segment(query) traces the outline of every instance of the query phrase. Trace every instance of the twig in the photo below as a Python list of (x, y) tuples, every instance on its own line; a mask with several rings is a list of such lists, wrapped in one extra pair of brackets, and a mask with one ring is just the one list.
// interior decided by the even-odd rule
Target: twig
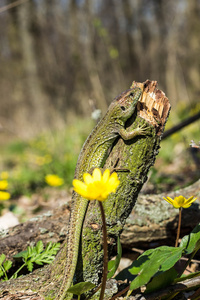
[(188, 118), (182, 122), (178, 124), (171, 128), (172, 129), (167, 130), (163, 133), (162, 140), (175, 133), (181, 129), (194, 122), (199, 119), (200, 119), (200, 112), (199, 112), (193, 116)]

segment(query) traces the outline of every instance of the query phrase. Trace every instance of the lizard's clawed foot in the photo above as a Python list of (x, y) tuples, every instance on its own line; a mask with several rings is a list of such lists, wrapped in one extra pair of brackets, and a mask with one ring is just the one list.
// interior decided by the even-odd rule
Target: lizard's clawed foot
[(150, 134), (150, 129), (152, 128), (148, 125), (144, 123), (145, 124), (143, 124), (139, 126), (135, 129), (138, 133), (138, 135), (146, 135)]

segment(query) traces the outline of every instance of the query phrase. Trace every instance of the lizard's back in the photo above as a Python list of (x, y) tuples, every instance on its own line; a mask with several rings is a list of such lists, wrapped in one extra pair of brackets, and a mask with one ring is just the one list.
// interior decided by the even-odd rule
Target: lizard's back
[[(122, 100), (132, 90), (129, 90), (124, 92), (113, 100), (107, 111), (105, 115), (99, 122), (88, 137), (83, 146), (79, 155), (78, 161), (76, 167), (75, 174), (74, 178), (81, 180), (83, 179), (83, 174), (90, 171), (93, 167), (103, 167), (103, 163), (107, 155), (108, 150), (113, 143), (115, 139), (119, 136), (119, 129), (123, 126), (125, 121), (122, 122), (119, 117), (122, 108), (118, 105), (118, 101)], [(62, 300), (66, 298), (66, 293), (72, 283), (77, 261), (79, 246), (80, 237), (83, 223), (88, 204), (88, 200), (83, 198), (79, 195), (73, 191), (72, 200), (72, 207), (71, 211), (70, 220), (69, 230), (67, 238), (67, 260), (66, 264), (65, 275), (60, 291), (56, 299)], [(140, 97), (141, 93), (141, 89), (138, 94)], [(135, 106), (137, 101), (135, 100)]]

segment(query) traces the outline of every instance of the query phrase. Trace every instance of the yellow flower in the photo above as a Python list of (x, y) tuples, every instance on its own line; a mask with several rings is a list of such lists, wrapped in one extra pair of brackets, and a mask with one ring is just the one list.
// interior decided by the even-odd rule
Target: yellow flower
[(97, 200), (102, 201), (106, 199), (110, 193), (115, 192), (120, 182), (118, 179), (117, 174), (118, 173), (114, 172), (110, 175), (110, 173), (109, 169), (106, 169), (103, 174), (103, 176), (100, 170), (101, 169), (95, 168), (92, 175), (91, 176), (88, 172), (83, 174), (83, 178), (84, 182), (80, 181), (81, 180), (74, 179), (73, 182), (74, 190), (83, 197), (89, 200)]
[(191, 206), (191, 204), (198, 198), (194, 198), (194, 196), (191, 196), (191, 197), (187, 199), (184, 197), (180, 195), (181, 196), (176, 197), (173, 199), (169, 197), (163, 197), (164, 199), (165, 200), (171, 204), (176, 208), (181, 208), (179, 207), (187, 208)]
[(0, 180), (0, 190), (6, 190), (8, 186), (8, 184), (7, 180)]
[(3, 172), (2, 171), (0, 175), (1, 179), (5, 180), (8, 179), (9, 175), (8, 172), (4, 171)]
[(0, 201), (6, 200), (10, 199), (10, 193), (4, 191), (0, 191)]
[(45, 176), (45, 180), (48, 185), (53, 186), (59, 186), (63, 185), (64, 181), (64, 180), (57, 175), (53, 174), (49, 174)]

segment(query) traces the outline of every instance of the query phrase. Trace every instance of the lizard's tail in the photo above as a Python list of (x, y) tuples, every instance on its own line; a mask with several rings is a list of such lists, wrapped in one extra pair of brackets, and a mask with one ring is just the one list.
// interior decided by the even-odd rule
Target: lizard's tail
[(67, 241), (67, 251), (66, 264), (64, 273), (63, 277), (63, 281), (56, 297), (55, 300), (60, 300), (69, 299), (73, 298), (71, 292), (68, 299), (68, 295), (67, 291), (70, 287), (73, 281), (74, 274), (76, 269), (77, 262), (79, 250), (80, 237), (81, 235), (82, 227), (88, 204), (88, 200), (85, 199), (78, 196), (80, 198), (75, 201), (73, 209), (71, 215), (70, 220), (69, 231)]

